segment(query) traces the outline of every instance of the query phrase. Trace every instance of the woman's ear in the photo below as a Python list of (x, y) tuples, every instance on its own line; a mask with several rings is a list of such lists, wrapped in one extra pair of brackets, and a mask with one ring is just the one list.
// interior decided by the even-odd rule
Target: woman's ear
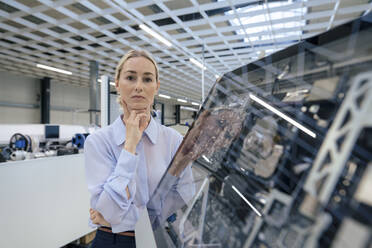
[(118, 92), (119, 90), (119, 82), (116, 78), (115, 83), (115, 87)]

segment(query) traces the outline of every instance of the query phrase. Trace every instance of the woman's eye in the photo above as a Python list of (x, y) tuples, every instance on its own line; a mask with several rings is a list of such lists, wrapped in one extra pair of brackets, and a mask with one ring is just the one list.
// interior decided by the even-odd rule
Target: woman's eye
[(152, 82), (152, 78), (146, 78), (145, 77), (144, 82)]
[(133, 76), (127, 76), (126, 79), (131, 81), (135, 79), (134, 78)]

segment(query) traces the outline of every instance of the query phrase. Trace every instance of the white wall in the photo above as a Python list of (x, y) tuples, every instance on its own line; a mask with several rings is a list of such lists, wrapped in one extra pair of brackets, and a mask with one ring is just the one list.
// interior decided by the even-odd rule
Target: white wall
[[(0, 71), (0, 124), (10, 124), (15, 123), (19, 124), (24, 123), (40, 123), (40, 108), (29, 108), (33, 105), (40, 105), (40, 79), (17, 75), (2, 71)], [(60, 83), (52, 79), (51, 82), (51, 94), (50, 101), (51, 107), (50, 122), (54, 124), (70, 124), (89, 125), (89, 114), (87, 111), (89, 107), (89, 88), (85, 87), (78, 87)], [(2, 105), (1, 103), (20, 104), (23, 106), (15, 107), (7, 107)]]
[(0, 123), (4, 124), (15, 123), (40, 123), (40, 110), (35, 108), (13, 107), (5, 107), (1, 105), (3, 102), (15, 104), (21, 104), (32, 105), (39, 104), (39, 100), (40, 84), (38, 79), (11, 74), (7, 72), (0, 71), (0, 119)]
[(1, 197), (0, 212), (0, 218), (2, 222), (0, 229), (1, 236), (0, 241), (0, 247), (15, 247), (13, 248), (34, 247), (43, 248), (60, 247), (69, 243), (92, 231), (88, 225), (89, 215), (89, 195), (85, 179), (84, 160), (83, 154), (44, 158), (3, 163), (0, 167), (0, 193)]
[(57, 82), (54, 80), (51, 81), (51, 92), (50, 103), (52, 108), (57, 107), (66, 109), (64, 111), (60, 111), (52, 109), (50, 115), (50, 123), (67, 124), (73, 124), (88, 125), (90, 121), (89, 117), (89, 113), (87, 111), (89, 108), (89, 88), (85, 87), (78, 87)]

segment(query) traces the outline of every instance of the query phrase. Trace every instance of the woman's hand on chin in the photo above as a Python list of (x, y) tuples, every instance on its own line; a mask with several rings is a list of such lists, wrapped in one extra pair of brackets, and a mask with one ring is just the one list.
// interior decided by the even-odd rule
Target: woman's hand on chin
[(124, 122), (126, 127), (126, 140), (124, 145), (124, 149), (125, 149), (129, 152), (135, 154), (137, 144), (138, 144), (142, 136), (143, 132), (146, 128), (150, 119), (150, 115), (149, 110), (147, 114), (144, 108), (144, 110), (133, 110), (129, 111), (127, 104), (123, 101), (124, 114), (123, 119)]

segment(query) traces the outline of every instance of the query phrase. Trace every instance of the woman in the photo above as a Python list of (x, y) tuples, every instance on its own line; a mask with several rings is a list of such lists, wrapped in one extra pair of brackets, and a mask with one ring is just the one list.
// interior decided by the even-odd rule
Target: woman
[[(85, 163), (88, 188), (91, 194), (90, 225), (98, 228), (92, 247), (135, 247), (135, 225), (138, 219), (139, 209), (145, 207), (176, 152), (182, 140), (182, 136), (174, 130), (159, 124), (151, 117), (150, 112), (152, 104), (160, 86), (157, 63), (147, 52), (132, 50), (120, 60), (115, 73), (115, 85), (119, 95), (118, 99), (123, 109), (124, 114), (116, 119), (114, 123), (97, 131), (88, 137), (85, 144)], [(191, 168), (187, 167), (178, 180), (192, 182)], [(195, 191), (192, 187), (187, 194), (179, 195), (177, 200), (181, 199), (186, 202)], [(163, 206), (165, 202), (158, 202), (159, 206)]]

